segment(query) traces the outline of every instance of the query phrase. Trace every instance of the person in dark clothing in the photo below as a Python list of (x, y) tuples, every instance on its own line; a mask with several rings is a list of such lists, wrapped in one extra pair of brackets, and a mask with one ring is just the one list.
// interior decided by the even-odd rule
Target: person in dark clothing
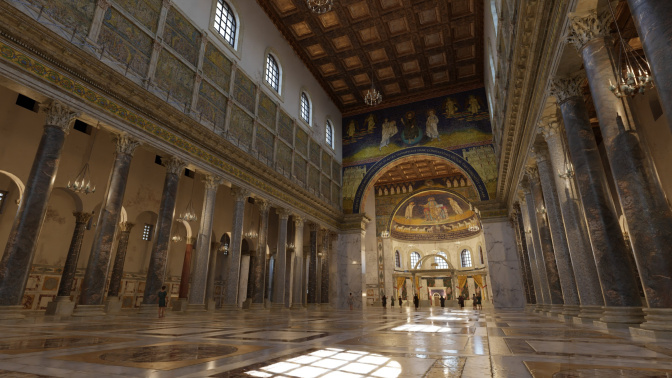
[(440, 298), (440, 305), (443, 309), (445, 306), (445, 299), (442, 295)]
[(400, 307), (402, 306), (402, 298), (400, 295), (398, 298), (398, 302)]
[(162, 319), (165, 315), (166, 301), (167, 294), (166, 290), (166, 286), (162, 286), (161, 291), (159, 291), (157, 295), (158, 299), (158, 303), (159, 307), (158, 312), (158, 317)]
[(459, 304), (461, 309), (464, 308), (464, 298), (461, 294), (458, 298), (458, 304)]
[(474, 293), (472, 296), (472, 301), (473, 309), (476, 310), (477, 308), (477, 301), (476, 296)]
[(413, 300), (414, 305), (416, 310), (418, 309), (419, 305), (419, 299), (417, 295), (418, 294), (415, 294)]
[(395, 303), (395, 298), (393, 297), (391, 297), (391, 307), (394, 307)]
[(382, 304), (383, 308), (386, 308), (387, 300), (387, 298), (384, 294), (382, 297)]

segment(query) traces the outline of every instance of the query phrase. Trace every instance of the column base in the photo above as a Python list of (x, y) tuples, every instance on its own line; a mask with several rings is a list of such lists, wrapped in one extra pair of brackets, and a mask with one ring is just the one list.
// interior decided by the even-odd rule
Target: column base
[(265, 308), (264, 303), (251, 303), (250, 305), (250, 309), (253, 310), (264, 310)]
[(527, 312), (534, 312), (536, 307), (536, 304), (526, 304), (524, 308), (524, 311)]
[(0, 306), (0, 320), (23, 319), (25, 318), (25, 315), (22, 313), (23, 307), (19, 305), (17, 306)]
[(186, 312), (190, 313), (199, 312), (206, 312), (205, 304), (187, 304)]
[(284, 303), (275, 303), (271, 302), (270, 307), (272, 309), (277, 310), (286, 308)]
[(639, 326), (643, 329), (653, 331), (657, 331), (672, 332), (672, 308), (644, 308), (643, 310), (645, 314), (645, 322)]
[(240, 309), (237, 304), (222, 304), (221, 306), (221, 310), (228, 311), (236, 311)]
[(142, 303), (140, 306), (138, 313), (140, 315), (151, 315), (158, 316), (158, 304), (148, 304)]
[(179, 298), (177, 299), (172, 301), (172, 312), (184, 312), (187, 310), (188, 304), (188, 299), (186, 298)]
[(551, 316), (555, 316), (563, 313), (564, 307), (564, 305), (560, 304), (552, 304), (554, 305), (550, 305), (548, 311), (547, 309), (547, 313)]
[(602, 307), (604, 311), (599, 321), (594, 321), (593, 324), (597, 327), (605, 329), (624, 328), (628, 328), (634, 326), (639, 326), (644, 320), (644, 314), (641, 307), (619, 307), (605, 306)]
[(290, 307), (291, 310), (303, 310), (306, 308), (300, 303), (293, 303)]
[(72, 315), (75, 307), (75, 303), (71, 300), (70, 296), (56, 296), (54, 300), (48, 303), (45, 315), (52, 316), (68, 316)]
[(86, 317), (105, 316), (107, 315), (104, 310), (104, 305), (77, 305), (74, 310), (72, 316), (79, 317)]
[(122, 303), (119, 298), (120, 297), (107, 297), (106, 302), (105, 300), (104, 311), (108, 314), (117, 314), (121, 312)]
[(207, 311), (215, 311), (216, 307), (216, 301), (213, 299), (208, 299), (210, 300), (206, 300), (205, 307)]
[(598, 320), (602, 317), (603, 313), (603, 306), (585, 306), (581, 305), (580, 308), (580, 312), (578, 318), (590, 320)]
[(662, 340), (667, 341), (672, 340), (672, 331), (655, 330), (651, 329), (645, 329), (637, 327), (629, 327), (629, 331), (632, 337), (644, 337), (653, 339), (658, 340)]
[(580, 306), (578, 305), (565, 305), (564, 304), (562, 314), (561, 312), (562, 317), (567, 317), (571, 318), (579, 315), (580, 311)]

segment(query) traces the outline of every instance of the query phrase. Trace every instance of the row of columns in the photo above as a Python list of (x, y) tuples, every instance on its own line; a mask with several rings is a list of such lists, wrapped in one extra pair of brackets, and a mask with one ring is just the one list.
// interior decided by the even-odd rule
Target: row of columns
[[(617, 82), (612, 66), (612, 45), (609, 36), (606, 17), (593, 11), (589, 16), (572, 18), (570, 39), (582, 57), (586, 73), (552, 80), (552, 94), (556, 97), (564, 127), (553, 117), (542, 120), (539, 128), (544, 139), (534, 145), (530, 164), (521, 185), (523, 193), (512, 213), (513, 222), (517, 233), (522, 258), (524, 282), (532, 282), (534, 287), (528, 289), (527, 300), (539, 309), (582, 318), (598, 320), (607, 325), (640, 325), (642, 329), (672, 331), (672, 276), (672, 256), (668, 253), (672, 240), (672, 214), (651, 162), (642, 148), (628, 102), (613, 95), (605, 83)], [(671, 69), (663, 66), (663, 56), (669, 57), (672, 28), (647, 29), (640, 35), (651, 64), (664, 107), (668, 111), (668, 120), (672, 120), (672, 100), (669, 81), (660, 82), (661, 78), (670, 78)], [(603, 164), (582, 93), (582, 86), (586, 78), (596, 109), (608, 164)], [(645, 1), (632, 0), (630, 6), (639, 29), (647, 22), (669, 25), (669, 19), (661, 19)], [(604, 166), (610, 167), (620, 208), (616, 207), (612, 199)], [(668, 45), (664, 52), (647, 48), (647, 38), (650, 43)], [(623, 215), (626, 225), (624, 231), (619, 222), (619, 214)], [(643, 305), (639, 288), (640, 283), (645, 296)], [(672, 13), (672, 6), (665, 6), (669, 17)]]
[[(126, 133), (116, 134), (115, 158), (96, 225), (95, 235), (84, 276), (77, 308), (70, 298), (84, 235), (92, 214), (75, 211), (76, 223), (56, 299), (48, 307), (47, 314), (84, 316), (101, 315), (120, 310), (119, 295), (130, 231), (134, 225), (126, 221), (120, 222), (123, 200), (133, 155), (140, 142)], [(59, 163), (65, 139), (78, 114), (56, 100), (42, 108), (47, 115), (44, 131), (0, 265), (0, 318), (23, 317), (19, 313), (21, 302)], [(218, 243), (211, 244), (217, 190), (224, 180), (212, 175), (205, 175), (205, 193), (198, 236), (187, 240), (180, 285), (179, 301), (183, 304), (180, 309), (203, 311), (214, 306), (214, 281)], [(166, 164), (166, 173), (153, 241), (141, 311), (154, 313), (158, 300), (157, 295), (164, 283), (179, 181), (187, 164), (177, 157), (170, 157)], [(303, 255), (303, 218), (295, 215), (294, 252), (287, 255), (287, 221), (290, 214), (286, 209), (278, 209), (280, 224), (275, 268), (272, 285), (274, 302), (282, 303), (283, 307), (303, 308), (306, 301), (306, 260)], [(247, 189), (233, 187), (230, 192), (234, 196), (233, 227), (228, 255), (223, 265), (227, 281), (222, 308), (235, 309), (241, 301), (239, 289), (245, 205), (252, 194)], [(257, 198), (260, 214), (258, 248), (250, 258), (252, 272), (249, 278), (249, 290), (252, 307), (263, 308), (267, 271), (267, 240), (270, 202)], [(311, 225), (308, 281), (311, 287), (308, 303), (317, 303), (316, 292), (324, 293), (324, 280), (318, 282), (317, 275), (328, 276), (325, 249), (320, 254), (322, 258), (318, 259), (317, 249), (319, 244), (326, 246), (327, 242), (318, 242), (316, 225)], [(117, 246), (107, 294), (108, 302), (103, 304), (112, 254), (112, 247), (117, 237)], [(328, 303), (328, 295), (321, 294), (321, 303)], [(291, 280), (292, 296), (286, 280)], [(324, 229), (322, 235), (330, 235)]]

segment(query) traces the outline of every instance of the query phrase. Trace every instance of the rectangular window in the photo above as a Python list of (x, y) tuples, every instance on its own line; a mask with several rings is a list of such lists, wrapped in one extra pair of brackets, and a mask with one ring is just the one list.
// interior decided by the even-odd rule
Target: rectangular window
[(3, 212), (4, 205), (7, 197), (8, 192), (6, 191), (1, 191), (0, 189), (0, 214), (4, 213)]
[(151, 238), (153, 229), (153, 225), (149, 224), (145, 224), (143, 229), (142, 236), (142, 240), (145, 241), (151, 241)]

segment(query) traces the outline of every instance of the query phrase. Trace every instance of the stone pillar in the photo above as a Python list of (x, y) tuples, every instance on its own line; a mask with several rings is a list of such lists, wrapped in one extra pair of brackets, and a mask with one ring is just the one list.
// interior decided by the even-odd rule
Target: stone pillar
[(317, 282), (318, 260), (318, 235), (319, 225), (312, 223), (310, 226), (310, 250), (308, 274), (308, 289), (307, 304), (314, 304), (318, 303), (317, 298), (318, 294), (317, 293), (318, 286)]
[(191, 270), (192, 254), (195, 241), (195, 238), (191, 237), (187, 237), (186, 242), (185, 252), (183, 260), (183, 264), (180, 281), (179, 292), (179, 298), (173, 302), (173, 306), (172, 310), (181, 312), (186, 310), (188, 305), (188, 300), (190, 276)]
[(255, 202), (259, 206), (260, 212), (260, 219), (258, 235), (258, 248), (251, 262), (253, 275), (250, 279), (248, 285), (252, 285), (252, 298), (251, 309), (264, 309), (264, 292), (266, 272), (266, 258), (268, 227), (268, 222), (270, 207), (267, 201), (260, 199), (256, 199)]
[(510, 215), (510, 220), (512, 224), (516, 241), (518, 256), (521, 268), (521, 277), (522, 275), (526, 304), (531, 305), (536, 304), (534, 293), (534, 289), (529, 264), (529, 259), (527, 256), (527, 250), (521, 234), (523, 231), (522, 225), (520, 223), (520, 207), (516, 202)]
[(534, 311), (542, 311), (547, 301), (548, 296), (542, 285), (542, 277), (539, 268), (540, 265), (537, 259), (537, 252), (534, 250), (539, 247), (536, 246), (531, 224), (529, 217), (529, 210), (526, 201), (525, 193), (519, 193), (519, 202), (521, 211), (519, 215), (519, 221), (522, 228), (521, 235), (527, 248), (528, 257), (536, 303)]
[(653, 74), (658, 93), (671, 130), (672, 130), (672, 69), (669, 64), (672, 60), (672, 2), (664, 0), (657, 1), (645, 0), (628, 0), (628, 5)]
[[(641, 327), (648, 329), (672, 331), (672, 309), (666, 312), (667, 321), (661, 321), (663, 310), (672, 308), (672, 262), (672, 255), (668, 252), (672, 243), (672, 214), (651, 161), (641, 146), (636, 128), (631, 117), (632, 111), (626, 102), (615, 97), (604, 84), (610, 80), (615, 81), (611, 58), (611, 42), (604, 39), (608, 35), (607, 20), (592, 13), (586, 17), (573, 19), (571, 39), (582, 55), (606, 150), (623, 214), (627, 222), (630, 238), (648, 306), (645, 312), (651, 316)], [(635, 300), (634, 306), (642, 305)], [(669, 87), (670, 83), (664, 83), (665, 87)]]
[(330, 271), (328, 261), (329, 263), (329, 258), (332, 253), (330, 246), (333, 233), (329, 231), (325, 230), (323, 235), (322, 254), (320, 258), (321, 269), (320, 284), (320, 304), (329, 304), (329, 294), (330, 290), (329, 285)]
[(158, 216), (151, 254), (148, 268), (145, 288), (143, 296), (143, 302), (141, 306), (141, 312), (154, 313), (158, 304), (158, 299), (157, 295), (164, 283), (166, 271), (169, 248), (171, 240), (171, 234), (179, 181), (187, 164), (175, 157), (171, 157), (166, 164), (166, 173), (161, 201)]
[(560, 284), (562, 291), (564, 304), (563, 315), (568, 316), (578, 316), (579, 312), (579, 300), (573, 268), (559, 202), (558, 195), (554, 179), (556, 175), (551, 164), (548, 149), (545, 143), (536, 144), (532, 153), (536, 160), (538, 171), (540, 188), (543, 194), (546, 213), (546, 218), (550, 232)]
[(196, 252), (194, 258), (191, 284), (188, 301), (187, 311), (205, 311), (205, 295), (211, 243), (211, 238), (213, 221), (217, 189), (222, 182), (221, 178), (207, 174), (204, 179), (205, 187), (205, 193), (201, 221), (196, 243)]
[(76, 212), (72, 212), (76, 219), (75, 227), (63, 270), (57, 296), (54, 300), (47, 305), (46, 315), (60, 315), (67, 316), (71, 315), (75, 304), (70, 297), (71, 292), (75, 277), (77, 265), (83, 239), (87, 224), (91, 218), (92, 213)]
[(343, 227), (345, 230), (339, 235), (334, 247), (330, 269), (330, 274), (333, 274), (330, 280), (337, 283), (332, 289), (331, 303), (335, 308), (342, 309), (349, 309), (347, 302), (350, 293), (352, 293), (354, 300), (353, 308), (360, 311), (363, 307), (362, 296), (364, 285), (362, 270), (362, 259), (364, 248), (364, 240), (366, 232), (366, 225), (370, 222), (370, 218), (364, 214), (349, 214), (344, 217)]
[(536, 263), (542, 294), (543, 303), (541, 310), (546, 311), (550, 311), (553, 300), (551, 293), (542, 244), (539, 231), (536, 208), (534, 198), (530, 188), (529, 182), (524, 182), (523, 189), (527, 211), (528, 226), (531, 232), (531, 236), (535, 251), (534, 259)]
[(103, 302), (107, 276), (110, 264), (111, 250), (116, 228), (118, 223), (133, 153), (141, 143), (127, 134), (118, 134), (116, 138), (116, 146), (115, 159), (99, 216), (95, 235), (83, 282), (79, 304), (72, 315), (79, 316), (87, 316), (104, 315)]
[(580, 313), (579, 317), (589, 319), (599, 319), (603, 313), (601, 307), (605, 305), (601, 288), (584, 217), (578, 203), (579, 199), (574, 186), (574, 174), (568, 163), (570, 158), (566, 155), (561, 134), (561, 126), (554, 117), (544, 119), (540, 124), (543, 134), (548, 146), (549, 155), (553, 169), (553, 174), (565, 230), (580, 302)]
[(125, 259), (131, 230), (134, 225), (133, 223), (125, 222), (120, 222), (119, 227), (119, 239), (117, 245), (117, 251), (115, 257), (108, 290), (108, 294), (105, 305), (105, 312), (108, 314), (118, 313), (121, 309), (120, 295), (121, 287), (121, 283), (123, 276)]
[(232, 310), (238, 308), (238, 296), (240, 279), (241, 259), (241, 250), (243, 235), (245, 205), (250, 194), (248, 190), (241, 188), (231, 188), (231, 195), (235, 197), (233, 216), (233, 227), (231, 235), (231, 240), (228, 257), (228, 272), (226, 272), (227, 280), (227, 284), (224, 288), (225, 294), (222, 308)]
[(287, 273), (286, 270), (287, 248), (287, 223), (290, 213), (284, 209), (276, 209), (279, 217), (277, 250), (274, 264), (272, 304), (272, 308), (281, 308), (285, 307), (285, 277)]
[(294, 215), (295, 233), (295, 237), (294, 241), (295, 247), (293, 263), (293, 274), (292, 279), (293, 279), (291, 303), (291, 309), (303, 309), (305, 303), (303, 303), (305, 294), (304, 283), (304, 278), (305, 270), (303, 249), (304, 231), (304, 220), (301, 216)]
[(208, 268), (206, 287), (205, 298), (205, 302), (206, 310), (211, 311), (215, 311), (216, 303), (214, 295), (215, 291), (214, 289), (216, 272), (217, 260), (219, 252), (218, 250), (220, 243), (216, 241), (210, 243), (210, 254)]
[(58, 168), (65, 139), (70, 129), (71, 123), (79, 115), (69, 108), (54, 100), (50, 105), (42, 108), (46, 115), (44, 131), (34, 159), (18, 211), (14, 220), (0, 265), (0, 318), (22, 318), (21, 314), (15, 313), (20, 307), (38, 239), (46, 211), (48, 202)]
[(603, 292), (605, 306), (602, 320), (613, 323), (620, 322), (625, 324), (642, 322), (643, 317), (637, 284), (634, 279), (628, 253), (615, 210), (606, 183), (605, 173), (595, 138), (583, 98), (581, 87), (583, 79), (580, 75), (571, 78), (554, 80), (553, 93), (558, 101), (563, 117), (569, 150), (574, 169), (574, 173), (584, 212), (596, 267)]

